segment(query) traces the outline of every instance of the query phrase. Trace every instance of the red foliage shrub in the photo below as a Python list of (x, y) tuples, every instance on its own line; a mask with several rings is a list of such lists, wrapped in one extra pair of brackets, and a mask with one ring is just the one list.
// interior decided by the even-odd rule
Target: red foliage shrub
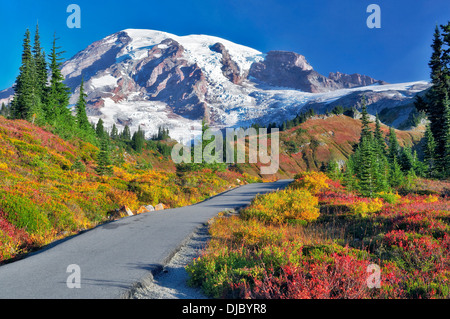
[(306, 260), (298, 266), (289, 264), (281, 268), (281, 275), (276, 276), (273, 271), (266, 272), (263, 279), (254, 279), (254, 285), (251, 290), (247, 287), (241, 287), (244, 297), (249, 298), (280, 299), (341, 299), (370, 298), (371, 293), (367, 286), (366, 280), (368, 275), (366, 271), (369, 262), (366, 260), (358, 260), (354, 257), (349, 255), (340, 255), (333, 253), (327, 261)]

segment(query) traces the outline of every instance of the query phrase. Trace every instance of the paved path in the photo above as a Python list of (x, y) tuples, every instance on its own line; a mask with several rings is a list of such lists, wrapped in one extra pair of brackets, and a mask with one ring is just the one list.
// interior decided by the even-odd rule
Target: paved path
[[(289, 184), (291, 179), (270, 183), (248, 184), (216, 196), (198, 204), (186, 207), (148, 213), (128, 217), (102, 225), (30, 255), (26, 258), (0, 267), (0, 298), (37, 298), (41, 299), (62, 298), (86, 298), (107, 299), (127, 297), (131, 290), (136, 284), (151, 280), (154, 271), (162, 268), (180, 247), (198, 227), (227, 208), (236, 208), (248, 205), (256, 195), (283, 188)], [(67, 267), (72, 264), (78, 265), (80, 272), (80, 288), (67, 288), (67, 278), (75, 273), (67, 272)]]

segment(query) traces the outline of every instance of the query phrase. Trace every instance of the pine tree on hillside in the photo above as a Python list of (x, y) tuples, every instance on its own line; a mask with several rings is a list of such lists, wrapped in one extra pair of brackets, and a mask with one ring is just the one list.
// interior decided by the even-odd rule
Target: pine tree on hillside
[(15, 93), (11, 106), (11, 117), (18, 119), (25, 119), (35, 123), (36, 119), (41, 120), (42, 114), (42, 104), (36, 86), (36, 68), (34, 59), (31, 51), (30, 38), (30, 33), (27, 28), (23, 44), (22, 62), (19, 70), (19, 74), (16, 79), (14, 87)]
[(399, 163), (401, 167), (403, 172), (407, 172), (411, 170), (411, 169), (414, 170), (415, 162), (415, 161), (411, 148), (407, 146), (404, 147), (400, 149), (399, 159)]
[(79, 128), (84, 131), (88, 132), (91, 128), (86, 112), (86, 98), (87, 96), (84, 90), (84, 80), (82, 77), (81, 81), (79, 98), (75, 106), (76, 114), (76, 120), (78, 127)]
[(436, 146), (434, 138), (429, 126), (429, 125), (426, 126), (425, 137), (424, 159), (427, 170), (427, 177), (433, 177), (435, 174), (435, 146)]
[(348, 186), (357, 188), (364, 196), (373, 196), (376, 192), (388, 191), (390, 187), (390, 180), (389, 176), (390, 172), (389, 161), (386, 155), (386, 151), (384, 139), (381, 130), (381, 124), (378, 117), (374, 134), (370, 128), (370, 122), (367, 110), (365, 98), (363, 98), (362, 105), (362, 112), (361, 121), (362, 127), (360, 141), (354, 148), (354, 152), (350, 157), (347, 163), (344, 173), (344, 183)]
[(0, 111), (0, 115), (5, 116), (3, 117), (8, 117), (9, 115), (8, 116), (9, 110), (8, 108), (4, 103), (3, 101), (2, 104)]
[(372, 132), (369, 125), (370, 122), (366, 104), (366, 100), (365, 96), (363, 96), (362, 103), (361, 121), (362, 125), (362, 129), (360, 138), (360, 142), (362, 142), (363, 139), (372, 137)]
[(400, 148), (397, 138), (396, 133), (394, 128), (390, 127), (389, 139), (388, 154), (388, 158), (390, 163), (393, 164), (395, 160), (398, 164), (398, 160)]
[(100, 118), (97, 123), (96, 128), (96, 134), (98, 138), (102, 139), (106, 136), (104, 126), (103, 124), (103, 120)]
[[(444, 155), (442, 160), (443, 164), (443, 171), (444, 177), (450, 177), (450, 101), (449, 96), (450, 92), (446, 92), (444, 102), (444, 113), (443, 118), (444, 122), (443, 129), (443, 143)], [(450, 77), (449, 80), (450, 83)]]
[[(427, 115), (430, 125), (430, 129), (433, 135), (435, 142), (435, 167), (441, 177), (445, 177), (446, 173), (450, 164), (449, 156), (447, 156), (449, 146), (448, 138), (450, 127), (450, 118), (446, 116), (447, 112), (448, 97), (450, 86), (450, 22), (447, 26), (440, 26), (443, 31), (442, 36), (438, 26), (436, 26), (432, 46), (432, 55), (429, 64), (431, 71), (430, 75), (433, 85), (427, 93), (424, 99), (420, 98), (416, 100), (416, 107), (418, 111), (424, 111)], [(446, 50), (444, 46), (448, 46)]]
[(357, 179), (355, 175), (355, 169), (354, 156), (350, 156), (346, 163), (343, 175), (343, 183), (349, 191), (355, 190), (358, 188), (358, 184)]
[(39, 25), (37, 23), (35, 34), (33, 48), (33, 57), (35, 62), (36, 74), (36, 89), (41, 101), (45, 104), (46, 98), (46, 94), (48, 78), (47, 62), (46, 61), (45, 51), (41, 48), (40, 39), (39, 29)]
[(145, 144), (145, 137), (144, 133), (141, 129), (140, 126), (138, 130), (138, 131), (135, 132), (132, 137), (132, 145), (133, 149), (139, 153), (141, 153), (143, 148)]
[(121, 139), (125, 141), (126, 142), (132, 141), (131, 140), (131, 133), (130, 129), (128, 125), (125, 125), (125, 126), (121, 134)]
[(119, 133), (117, 128), (115, 124), (116, 123), (114, 123), (111, 130), (111, 139), (115, 140), (119, 138)]
[(359, 146), (359, 154), (357, 176), (360, 180), (359, 185), (359, 189), (361, 193), (365, 196), (371, 197), (377, 189), (376, 174), (376, 164), (374, 144), (370, 137), (364, 137)]
[(397, 161), (397, 157), (396, 156), (390, 166), (389, 177), (389, 184), (393, 187), (397, 187), (402, 185), (404, 181), (404, 176), (400, 166)]
[(56, 35), (54, 35), (51, 52), (49, 55), (50, 62), (49, 66), (51, 74), (50, 81), (50, 85), (48, 91), (48, 95), (46, 113), (47, 118), (50, 124), (57, 124), (63, 127), (73, 127), (74, 119), (68, 107), (69, 105), (70, 90), (63, 82), (64, 78), (61, 72), (62, 61), (61, 55), (65, 52), (59, 51), (60, 47), (55, 46), (57, 40)]
[(110, 153), (108, 141), (106, 138), (102, 138), (100, 144), (100, 150), (97, 156), (97, 166), (95, 170), (98, 174), (102, 176), (105, 175), (111, 175), (113, 172), (112, 163), (110, 157)]
[(376, 119), (376, 123), (374, 135), (375, 141), (377, 142), (378, 146), (382, 153), (382, 154), (386, 156), (387, 154), (386, 146), (383, 134), (381, 130), (381, 125), (378, 114), (377, 112)]

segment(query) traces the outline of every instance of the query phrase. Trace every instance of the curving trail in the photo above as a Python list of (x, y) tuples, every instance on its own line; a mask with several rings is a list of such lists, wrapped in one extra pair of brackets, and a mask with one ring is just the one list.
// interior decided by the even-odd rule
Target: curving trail
[[(281, 180), (273, 183), (248, 184), (220, 194), (200, 203), (185, 207), (152, 212), (128, 217), (102, 225), (73, 237), (63, 240), (13, 263), (0, 266), (0, 298), (17, 299), (61, 299), (65, 298), (90, 299), (109, 299), (129, 297), (133, 289), (152, 280), (154, 274), (160, 270), (199, 227), (222, 211), (228, 208), (238, 208), (248, 205), (257, 194), (261, 194), (286, 187), (293, 180)], [(73, 264), (78, 265), (80, 272), (80, 288), (68, 288), (67, 281), (72, 272), (67, 272), (68, 266)]]

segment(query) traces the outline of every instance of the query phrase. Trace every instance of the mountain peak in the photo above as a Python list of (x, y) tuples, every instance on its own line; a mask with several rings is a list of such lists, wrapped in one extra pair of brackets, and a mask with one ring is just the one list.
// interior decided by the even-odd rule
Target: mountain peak
[[(65, 82), (73, 92), (70, 103), (75, 104), (78, 98), (81, 75), (84, 79), (88, 103), (87, 110), (90, 121), (95, 122), (102, 118), (106, 127), (128, 125), (132, 131), (142, 128), (148, 137), (157, 132), (160, 126), (168, 127), (174, 139), (190, 136), (193, 127), (199, 128), (200, 119), (206, 119), (211, 125), (218, 128), (250, 125), (254, 123), (265, 125), (294, 118), (304, 107), (326, 109), (326, 104), (355, 93), (348, 90), (374, 91), (374, 95), (380, 96), (384, 90), (390, 94), (383, 94), (383, 105), (370, 109), (377, 109), (410, 103), (417, 91), (415, 85), (392, 87), (400, 93), (394, 95), (391, 87), (380, 85), (378, 89), (372, 84), (386, 84), (366, 76), (357, 74), (332, 73), (327, 77), (320, 74), (309, 64), (305, 56), (294, 52), (274, 50), (266, 54), (254, 49), (219, 37), (199, 34), (179, 36), (167, 32), (143, 29), (124, 29), (93, 43), (63, 64), (62, 73), (65, 77)], [(5, 96), (12, 90), (0, 92)], [(374, 104), (381, 100), (373, 97)]]

